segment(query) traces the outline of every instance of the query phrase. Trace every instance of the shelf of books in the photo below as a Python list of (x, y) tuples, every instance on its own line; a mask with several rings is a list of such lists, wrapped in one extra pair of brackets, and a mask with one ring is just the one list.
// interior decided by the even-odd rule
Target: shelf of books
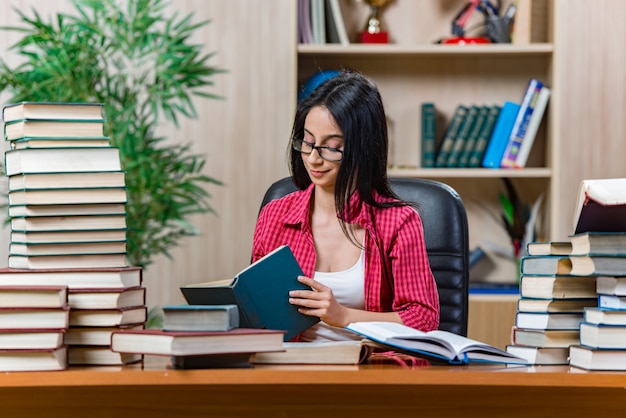
[[(491, 42), (484, 44), (451, 44), (450, 24), (466, 3), (461, 1), (442, 7), (437, 0), (415, 2), (390, 2), (379, 11), (379, 18), (388, 36), (388, 43), (359, 43), (369, 14), (367, 4), (340, 3), (341, 19), (339, 23), (334, 12), (325, 15), (334, 27), (343, 27), (349, 41), (341, 41), (330, 27), (323, 39), (304, 33), (319, 24), (320, 12), (314, 10), (314, 1), (299, 1), (296, 79), (302, 94), (341, 68), (357, 70), (372, 78), (380, 89), (387, 113), (390, 144), (388, 176), (431, 178), (447, 183), (456, 189), (465, 203), (469, 219), (471, 248), (483, 246), (492, 267), (481, 269), (482, 280), (515, 282), (517, 273), (516, 257), (520, 255), (515, 240), (534, 238), (548, 240), (553, 233), (550, 220), (556, 174), (553, 163), (556, 138), (551, 120), (557, 108), (550, 105), (553, 89), (552, 1), (527, 2), (532, 9), (532, 18), (518, 27), (527, 33), (515, 33), (511, 42)], [(524, 207), (531, 211), (534, 206), (538, 207), (529, 227), (533, 236), (514, 237), (509, 234), (511, 225), (501, 222), (507, 211), (503, 197), (509, 189), (503, 178), (508, 179)], [(474, 18), (475, 27), (483, 27), (479, 12)], [(505, 5), (497, 14), (503, 17), (508, 11)], [(471, 36), (486, 36), (481, 30), (475, 30)], [(310, 6), (307, 20), (302, 7)]]

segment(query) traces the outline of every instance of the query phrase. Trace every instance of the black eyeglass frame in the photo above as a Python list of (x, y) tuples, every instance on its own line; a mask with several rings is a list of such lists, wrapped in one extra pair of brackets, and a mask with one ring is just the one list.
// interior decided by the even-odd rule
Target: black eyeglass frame
[[(317, 146), (303, 139), (293, 139), (292, 144), (292, 148), (297, 151), (309, 155), (315, 150), (317, 150), (319, 156), (323, 159), (330, 162), (341, 162), (343, 157), (343, 150), (337, 148), (326, 146)], [(341, 154), (341, 158), (337, 160), (338, 159), (331, 159), (324, 157), (323, 152), (324, 149), (331, 150), (334, 152), (338, 152)], [(312, 148), (309, 152), (303, 150), (302, 147), (303, 144), (306, 144)]]

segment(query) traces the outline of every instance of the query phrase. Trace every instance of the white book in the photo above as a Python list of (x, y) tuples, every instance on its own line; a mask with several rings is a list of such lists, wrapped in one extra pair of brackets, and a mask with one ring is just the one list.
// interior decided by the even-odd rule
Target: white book
[(526, 164), (539, 127), (544, 115), (551, 92), (550, 88), (543, 86), (537, 97), (534, 109), (528, 123), (525, 134), (518, 153), (514, 163), (514, 168), (524, 168)]
[(8, 150), (5, 154), (5, 168), (7, 176), (26, 173), (77, 172), (118, 171), (122, 170), (118, 147), (85, 147), (83, 148), (32, 148)]

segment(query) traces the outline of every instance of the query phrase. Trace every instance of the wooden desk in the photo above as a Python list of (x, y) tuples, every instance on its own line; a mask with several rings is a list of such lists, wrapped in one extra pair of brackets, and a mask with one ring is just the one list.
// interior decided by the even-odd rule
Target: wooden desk
[(185, 418), (200, 416), (213, 417), (340, 417), (413, 418), (458, 416), (465, 417), (601, 417), (626, 416), (626, 373), (592, 373), (569, 367), (431, 366), (410, 369), (392, 365), (374, 365), (339, 367), (289, 367), (250, 369), (172, 370), (147, 364), (144, 370), (138, 369), (113, 370), (109, 369), (72, 370), (60, 372), (0, 373), (0, 406), (3, 417), (150, 417), (167, 416)]

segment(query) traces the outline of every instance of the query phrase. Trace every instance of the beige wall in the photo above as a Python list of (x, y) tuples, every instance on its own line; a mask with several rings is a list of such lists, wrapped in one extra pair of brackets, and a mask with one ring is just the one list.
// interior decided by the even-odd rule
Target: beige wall
[[(184, 121), (179, 130), (166, 126), (159, 128), (173, 140), (193, 141), (195, 151), (208, 155), (207, 174), (224, 181), (225, 187), (211, 187), (212, 202), (219, 215), (198, 217), (194, 221), (203, 236), (184, 240), (181, 246), (172, 251), (173, 260), (162, 257), (145, 271), (149, 305), (182, 302), (178, 287), (182, 284), (230, 277), (249, 262), (252, 232), (260, 200), (265, 189), (273, 180), (286, 174), (285, 151), (296, 95), (295, 44), (295, 0), (172, 0), (172, 8), (183, 14), (193, 12), (195, 21), (211, 19), (211, 23), (198, 34), (196, 41), (205, 44), (207, 52), (218, 52), (212, 63), (229, 71), (215, 78), (215, 92), (225, 97), (223, 101), (197, 101), (200, 120)], [(555, 47), (555, 83), (560, 83), (559, 94), (551, 103), (560, 107), (556, 130), (562, 141), (554, 151), (560, 156), (557, 160), (559, 204), (553, 218), (558, 225), (559, 239), (572, 232), (570, 224), (578, 184), (583, 178), (625, 176), (623, 135), (626, 103), (624, 29), (626, 6), (622, 0), (595, 0), (592, 7), (587, 0), (556, 0)], [(28, 4), (24, 1), (0, 0), (0, 26), (15, 24), (11, 4)], [(59, 7), (70, 10), (69, 1), (47, 2), (38, 1), (38, 10), (44, 16)], [(4, 34), (0, 39), (0, 54), (9, 61), (14, 60), (5, 50), (17, 37)], [(8, 247), (8, 231), (5, 227), (0, 238), (0, 260), (5, 260)]]

